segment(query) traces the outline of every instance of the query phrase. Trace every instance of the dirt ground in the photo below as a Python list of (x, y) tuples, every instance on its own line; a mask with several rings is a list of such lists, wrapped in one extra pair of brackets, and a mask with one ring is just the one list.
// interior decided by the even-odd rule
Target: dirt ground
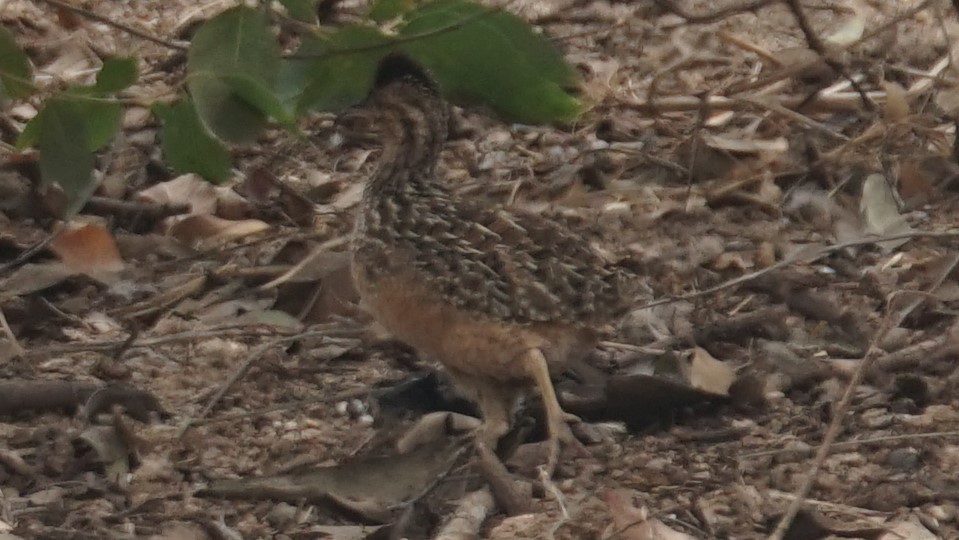
[[(642, 270), (644, 294), (589, 361), (606, 383), (589, 385), (566, 376), (557, 386), (568, 410), (581, 416), (592, 457), (565, 460), (552, 482), (537, 480), (538, 444), (521, 445), (509, 464), (532, 491), (531, 512), (509, 518), (491, 503), (464, 439), (470, 411), (424, 358), (377, 333), (353, 304), (343, 255), (364, 176), (375, 166), (376, 149), (338, 145), (332, 115), (309, 118), (305, 141), (276, 129), (256, 143), (235, 148), (235, 180), (217, 189), (191, 178), (175, 180), (161, 162), (154, 120), (136, 104), (124, 113), (123, 134), (99, 158), (102, 186), (85, 222), (107, 225), (123, 259), (123, 270), (93, 277), (63, 246), (43, 244), (57, 225), (28, 190), (36, 164), (9, 145), (40, 99), (4, 110), (0, 190), (0, 313), (6, 321), (0, 351), (0, 538), (332, 538), (528, 538), (767, 538), (808, 477), (831, 422), (839, 417), (838, 431), (786, 538), (959, 538), (959, 385), (957, 185), (954, 115), (959, 108), (959, 74), (951, 63), (959, 13), (946, 1), (803, 1), (812, 43), (785, 1), (700, 21), (690, 16), (737, 6), (741, 2), (614, 2), (603, 0), (514, 1), (506, 4), (556, 43), (583, 75), (584, 115), (572, 126), (507, 125), (479, 108), (458, 109), (440, 170), (463, 195), (544, 213), (587, 232), (614, 259)], [(143, 103), (174, 96), (183, 80), (183, 54), (41, 1), (0, 0), (0, 21), (29, 52), (41, 89), (87, 79), (106, 55), (141, 57), (141, 79), (123, 96)], [(193, 23), (226, 9), (230, 1), (86, 2), (81, 7), (166, 40), (184, 40)], [(101, 202), (133, 200), (153, 185), (147, 203), (193, 202), (195, 214), (221, 220), (175, 225)], [(47, 381), (31, 411), (19, 403), (26, 381)], [(340, 2), (333, 18), (363, 13), (365, 3)], [(467, 522), (481, 515), (459, 535), (443, 531), (453, 516)], [(396, 438), (427, 441), (401, 454)], [(520, 422), (529, 441), (541, 437), (531, 420)], [(670, 378), (653, 371), (664, 363), (682, 368)], [(810, 47), (829, 51), (827, 64)]]

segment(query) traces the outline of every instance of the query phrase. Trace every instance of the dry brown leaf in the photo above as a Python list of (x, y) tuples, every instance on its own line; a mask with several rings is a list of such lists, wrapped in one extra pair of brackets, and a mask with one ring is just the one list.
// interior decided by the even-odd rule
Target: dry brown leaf
[(670, 528), (660, 521), (654, 518), (649, 518), (647, 508), (637, 508), (631, 501), (632, 497), (630, 491), (608, 489), (602, 495), (613, 521), (613, 531), (609, 538), (619, 538), (623, 540), (694, 540), (692, 536)]
[(95, 67), (100, 64), (100, 60), (90, 48), (78, 42), (68, 42), (58, 57), (40, 70), (51, 75), (60, 81), (74, 83), (89, 83)]
[(213, 214), (217, 211), (218, 199), (216, 188), (197, 174), (190, 173), (182, 175), (166, 182), (159, 183), (141, 191), (136, 195), (135, 199), (160, 205), (173, 204), (189, 204), (191, 214)]
[(335, 209), (342, 210), (348, 209), (359, 203), (362, 198), (364, 188), (364, 184), (361, 182), (356, 182), (349, 185), (345, 190), (341, 191), (337, 197), (333, 200), (332, 205)]
[[(912, 230), (899, 211), (897, 196), (890, 184), (882, 174), (872, 174), (864, 181), (860, 205), (860, 210), (864, 223), (865, 233), (881, 236), (905, 233)], [(906, 243), (909, 239), (901, 239), (879, 243), (883, 248), (891, 250)]]
[(940, 537), (931, 532), (919, 522), (917, 517), (913, 515), (908, 518), (908, 520), (896, 523), (890, 525), (886, 525), (888, 532), (879, 537), (878, 540), (900, 540), (904, 539), (915, 540), (934, 540)]
[(886, 100), (883, 109), (883, 115), (886, 121), (891, 123), (900, 122), (906, 119), (910, 113), (910, 108), (906, 91), (902, 86), (897, 83), (889, 81), (883, 81), (882, 86), (886, 94)]
[(209, 540), (210, 537), (200, 525), (193, 523), (172, 521), (172, 522), (165, 523), (160, 533), (150, 536), (148, 540)]
[(78, 273), (95, 274), (109, 274), (118, 272), (123, 270), (124, 264), (112, 235), (102, 224), (97, 223), (79, 224), (69, 224), (53, 238), (50, 244), (50, 248), (68, 268)]
[(215, 188), (217, 198), (215, 214), (219, 217), (226, 219), (243, 219), (253, 215), (253, 207), (250, 202), (231, 187), (223, 186)]
[(21, 267), (6, 279), (0, 282), (0, 301), (28, 294), (54, 286), (78, 273), (59, 261), (50, 263), (38, 264), (27, 264)]
[(934, 194), (935, 190), (933, 182), (929, 178), (929, 172), (923, 168), (917, 160), (906, 160), (901, 163), (899, 173), (899, 187), (900, 195), (904, 201), (909, 201), (914, 204), (918, 201), (927, 202)]
[(169, 228), (167, 234), (190, 246), (198, 247), (215, 245), (265, 231), (270, 229), (270, 225), (260, 220), (253, 219), (234, 221), (224, 219), (211, 215), (193, 215), (178, 221)]
[(686, 375), (687, 379), (692, 387), (718, 395), (728, 395), (729, 388), (735, 379), (735, 373), (729, 365), (716, 359), (703, 348), (697, 347), (693, 350)]
[(855, 9), (854, 15), (847, 20), (834, 32), (822, 40), (828, 45), (837, 48), (841, 48), (850, 45), (860, 39), (863, 35), (865, 31), (866, 19), (865, 14), (862, 9)]
[(783, 137), (768, 139), (742, 138), (738, 137), (707, 134), (703, 134), (703, 140), (710, 148), (738, 154), (757, 154), (767, 152), (779, 153), (788, 151), (789, 147), (788, 141)]
[(934, 93), (933, 99), (936, 105), (947, 115), (955, 115), (959, 110), (959, 85), (953, 85), (939, 90)]

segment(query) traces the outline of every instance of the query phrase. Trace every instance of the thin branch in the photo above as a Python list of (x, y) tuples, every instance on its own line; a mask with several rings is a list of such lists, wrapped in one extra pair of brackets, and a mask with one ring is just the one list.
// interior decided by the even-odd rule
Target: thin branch
[(23, 354), (25, 351), (18, 341), (15, 334), (9, 326), (1, 308), (0, 311), (0, 328), (9, 340), (14, 353), (18, 355)]
[[(866, 92), (849, 74), (844, 65), (835, 59), (827, 50), (823, 42), (812, 28), (801, 7), (798, 0), (785, 0), (792, 13), (810, 48), (818, 54), (827, 65), (849, 82), (852, 87), (860, 96), (863, 104), (867, 110), (872, 111), (876, 110), (876, 105), (868, 96)], [(821, 90), (817, 89), (804, 101), (809, 102), (814, 101)]]
[(461, 28), (485, 16), (500, 12), (500, 8), (486, 8), (447, 25), (434, 29), (418, 33), (395, 38), (378, 43), (340, 49), (333, 49), (320, 53), (310, 54), (297, 53), (283, 56), (289, 59), (321, 59), (331, 57), (356, 54), (394, 47), (398, 45), (441, 34)]
[[(959, 438), (959, 431), (937, 431), (939, 432), (917, 433), (913, 433), (882, 436), (870, 438), (836, 442), (832, 444), (832, 448), (852, 448), (870, 444), (903, 441), (911, 441), (919, 439), (952, 438)], [(778, 455), (793, 452), (797, 450), (790, 448), (780, 448), (780, 449), (761, 451), (741, 455), (736, 458), (740, 460)], [(821, 445), (817, 445), (809, 449), (819, 449)]]
[(189, 50), (187, 46), (158, 37), (138, 29), (116, 21), (116, 20), (70, 4), (59, 0), (39, 0), (55, 7), (75, 13), (85, 18), (105, 24), (134, 36), (174, 50), (184, 51)]
[(680, 7), (672, 0), (654, 0), (654, 2), (662, 8), (681, 17), (691, 24), (708, 24), (741, 13), (753, 11), (771, 4), (775, 0), (755, 0), (739, 5), (717, 10), (711, 13), (699, 14), (695, 14), (685, 9)]
[(845, 415), (856, 389), (863, 378), (865, 373), (878, 355), (879, 348), (878, 344), (887, 333), (891, 326), (891, 313), (887, 310), (885, 317), (876, 332), (865, 354), (847, 385), (845, 391), (834, 410), (833, 417), (827, 429), (826, 433), (807, 474), (802, 483), (795, 491), (793, 499), (768, 540), (783, 540), (787, 531), (798, 514), (810, 492), (840, 430)]
[(818, 249), (810, 253), (801, 250), (797, 253), (765, 268), (740, 276), (703, 290), (657, 300), (642, 305), (635, 309), (646, 309), (675, 302), (688, 300), (712, 294), (756, 279), (767, 274), (799, 262), (813, 262), (833, 253), (851, 247), (869, 245), (893, 240), (918, 238), (922, 237), (939, 238), (952, 238), (959, 237), (959, 229), (949, 231), (918, 231), (886, 236), (873, 236), (830, 245)]
[[(252, 366), (256, 362), (274, 347), (302, 339), (314, 337), (327, 337), (330, 329), (324, 329), (300, 333), (292, 336), (281, 337), (270, 341), (254, 349), (248, 357), (210, 399), (196, 418), (205, 418), (217, 404), (236, 383), (242, 379)], [(187, 417), (178, 429), (176, 439), (179, 440), (191, 426), (194, 419)]]
[[(841, 399), (834, 410), (832, 419), (807, 475), (801, 485), (795, 491), (795, 497), (768, 540), (782, 540), (810, 492), (843, 424), (843, 420), (849, 407), (856, 389), (873, 363), (880, 355), (879, 341), (919, 304), (912, 304), (905, 310), (905, 314), (895, 317), (890, 307), (895, 296), (909, 291), (897, 291), (889, 295), (886, 302), (886, 313), (867, 350), (850, 380)], [(926, 291), (931, 294), (936, 291), (953, 271), (959, 258), (954, 258), (951, 264), (947, 265), (936, 280)]]

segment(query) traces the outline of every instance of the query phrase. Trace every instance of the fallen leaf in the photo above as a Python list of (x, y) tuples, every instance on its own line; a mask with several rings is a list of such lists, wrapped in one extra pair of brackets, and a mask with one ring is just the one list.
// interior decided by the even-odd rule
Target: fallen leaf
[(364, 188), (364, 184), (361, 182), (355, 182), (341, 192), (332, 202), (332, 206), (339, 210), (343, 210), (351, 208), (360, 202), (362, 198)]
[(894, 123), (903, 121), (910, 115), (910, 108), (906, 91), (902, 86), (897, 83), (889, 81), (882, 81), (882, 87), (886, 93), (886, 99), (883, 109), (883, 115), (886, 121)]
[(716, 359), (701, 347), (695, 347), (687, 368), (686, 377), (692, 387), (718, 395), (728, 395), (729, 388), (735, 379), (735, 374), (729, 365)]
[(171, 180), (156, 184), (139, 192), (136, 196), (137, 200), (154, 203), (158, 205), (177, 204), (190, 204), (190, 214), (213, 214), (217, 211), (218, 198), (215, 186), (205, 180), (198, 174), (191, 173), (179, 176)]
[(99, 461), (103, 464), (106, 476), (113, 482), (121, 483), (125, 482), (124, 478), (130, 471), (130, 455), (131, 449), (127, 448), (124, 439), (115, 427), (94, 425), (89, 427), (78, 436), (77, 440), (89, 446), (96, 454)]
[(236, 221), (223, 219), (212, 215), (205, 214), (188, 216), (176, 222), (168, 229), (167, 234), (192, 247), (208, 247), (265, 231), (270, 229), (270, 225), (260, 220), (255, 219), (241, 220)]
[(905, 521), (892, 524), (886, 526), (887, 532), (878, 538), (878, 540), (900, 540), (904, 539), (915, 540), (934, 540), (940, 537), (929, 531), (926, 527), (921, 524), (916, 516), (912, 515)]
[(789, 148), (788, 142), (785, 137), (780, 137), (773, 139), (766, 139), (744, 138), (729, 136), (723, 136), (704, 133), (702, 137), (703, 142), (711, 148), (722, 151), (740, 154), (757, 154), (767, 152), (779, 153), (786, 152)]
[[(882, 174), (872, 174), (865, 179), (860, 202), (860, 210), (864, 223), (865, 233), (883, 236), (905, 233), (912, 230), (900, 213), (897, 201), (897, 195), (890, 184)], [(900, 239), (879, 243), (882, 248), (889, 250), (894, 249), (906, 243), (909, 239)]]
[(50, 248), (68, 268), (76, 272), (95, 275), (115, 273), (123, 270), (124, 264), (112, 234), (101, 224), (97, 223), (79, 224), (69, 224), (53, 238), (50, 244)]
[(61, 262), (39, 264), (27, 264), (17, 269), (14, 273), (4, 280), (0, 281), (0, 301), (28, 294), (54, 286), (79, 273), (69, 268)]
[(631, 491), (607, 489), (602, 495), (613, 521), (614, 532), (612, 537), (627, 540), (695, 540), (692, 536), (670, 528), (660, 521), (654, 518), (649, 518), (647, 508), (638, 508), (632, 504)]
[(850, 45), (860, 39), (864, 35), (866, 20), (865, 15), (861, 9), (856, 9), (854, 15), (847, 20), (834, 32), (826, 36), (823, 40), (827, 45), (837, 48), (841, 48)]

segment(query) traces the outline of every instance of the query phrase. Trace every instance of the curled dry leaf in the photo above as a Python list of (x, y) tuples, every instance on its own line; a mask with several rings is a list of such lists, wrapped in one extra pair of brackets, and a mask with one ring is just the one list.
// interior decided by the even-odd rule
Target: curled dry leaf
[(906, 119), (910, 113), (910, 108), (907, 93), (903, 87), (897, 83), (889, 81), (883, 81), (882, 86), (886, 94), (886, 99), (883, 109), (883, 115), (886, 121), (891, 123), (900, 122)]
[(168, 229), (167, 234), (192, 247), (208, 247), (265, 231), (270, 229), (269, 225), (261, 220), (253, 219), (234, 221), (224, 219), (211, 215), (193, 215), (176, 222)]
[(706, 145), (714, 149), (737, 154), (743, 154), (752, 155), (766, 152), (775, 153), (779, 153), (786, 152), (789, 148), (788, 141), (783, 137), (779, 137), (772, 139), (765, 139), (743, 138), (728, 136), (715, 135), (704, 133), (702, 138)]
[(69, 224), (51, 240), (50, 248), (60, 259), (66, 267), (75, 272), (93, 275), (113, 274), (122, 270), (124, 266), (112, 234), (101, 224), (97, 223), (80, 224)]
[(131, 450), (127, 447), (123, 438), (113, 426), (90, 426), (77, 437), (78, 441), (86, 444), (95, 452), (99, 461), (103, 464), (107, 477), (113, 482), (123, 482), (125, 477), (130, 471), (131, 465), (129, 459)]
[(842, 48), (852, 44), (858, 40), (863, 36), (865, 30), (866, 20), (865, 14), (861, 8), (854, 7), (855, 13), (847, 20), (833, 33), (825, 37), (823, 41), (828, 45), (837, 48)]
[(725, 363), (718, 360), (701, 347), (694, 347), (688, 366), (680, 364), (686, 366), (686, 377), (692, 387), (718, 395), (727, 395), (730, 387), (735, 379), (735, 375), (731, 367)]
[(215, 187), (197, 174), (190, 173), (182, 175), (166, 182), (159, 183), (141, 191), (136, 195), (136, 199), (147, 202), (151, 202), (158, 205), (177, 204), (190, 204), (190, 214), (215, 214), (218, 204), (218, 195)]
[[(894, 235), (908, 232), (912, 230), (899, 211), (896, 194), (887, 179), (882, 174), (872, 174), (864, 181), (860, 205), (860, 209), (864, 223), (866, 233), (881, 236)], [(900, 239), (879, 243), (883, 248), (889, 250), (894, 249), (906, 243), (909, 239)]]
[(940, 537), (931, 532), (923, 525), (922, 525), (914, 514), (905, 521), (900, 522), (887, 526), (888, 531), (877, 539), (880, 540), (897, 540), (901, 539), (920, 540), (933, 540)]

